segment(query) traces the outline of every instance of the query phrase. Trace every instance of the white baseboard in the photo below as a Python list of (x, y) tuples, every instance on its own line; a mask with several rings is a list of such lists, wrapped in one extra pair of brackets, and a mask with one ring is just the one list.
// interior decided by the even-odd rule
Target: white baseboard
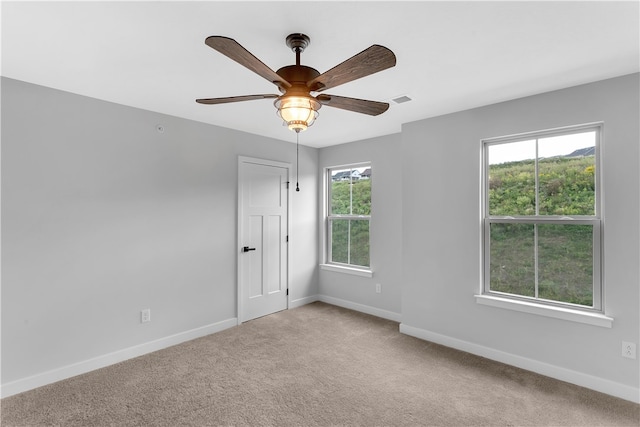
[(325, 303), (338, 306), (367, 314), (368, 314), (397, 322), (401, 322), (401, 314), (365, 305), (324, 295), (318, 295), (318, 300)]
[(229, 328), (237, 326), (237, 317), (226, 320), (166, 337), (117, 351), (38, 374), (1, 385), (0, 394), (2, 398), (10, 396), (82, 374), (133, 358), (156, 351), (191, 340), (222, 331)]
[(542, 362), (493, 349), (476, 344), (442, 335), (423, 329), (401, 324), (400, 329), (401, 333), (473, 354), (543, 375), (590, 389), (637, 403), (640, 403), (640, 389), (583, 373), (552, 365)]
[(318, 295), (315, 295), (307, 297), (289, 301), (289, 307), (287, 308), (291, 309), (299, 307), (308, 304), (318, 301), (319, 301), (319, 299)]

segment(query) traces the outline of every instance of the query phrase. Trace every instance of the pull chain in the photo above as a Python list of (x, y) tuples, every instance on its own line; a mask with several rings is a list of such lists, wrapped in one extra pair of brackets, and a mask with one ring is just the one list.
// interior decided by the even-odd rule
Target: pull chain
[(296, 191), (299, 192), (300, 190), (298, 182), (299, 176), (299, 130), (297, 130), (296, 133), (296, 184)]

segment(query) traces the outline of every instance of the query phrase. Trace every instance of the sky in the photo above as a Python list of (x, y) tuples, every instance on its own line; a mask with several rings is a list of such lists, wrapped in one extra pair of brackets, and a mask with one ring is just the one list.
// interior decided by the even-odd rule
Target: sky
[[(545, 158), (569, 154), (578, 149), (595, 146), (595, 130), (583, 133), (557, 136), (546, 138), (540, 138), (538, 148), (538, 157)], [(498, 144), (489, 146), (489, 164), (496, 164), (508, 162), (535, 158), (535, 140), (530, 140), (511, 143)]]

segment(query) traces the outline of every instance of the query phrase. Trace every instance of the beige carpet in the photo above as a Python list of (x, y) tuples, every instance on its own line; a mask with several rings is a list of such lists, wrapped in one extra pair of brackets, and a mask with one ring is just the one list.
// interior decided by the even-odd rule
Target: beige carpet
[(640, 406), (636, 404), (400, 334), (396, 323), (321, 303), (315, 303), (252, 321), (234, 328), (2, 400), (1, 426), (193, 426), (220, 425), (327, 426), (331, 425), (394, 426), (639, 426)]

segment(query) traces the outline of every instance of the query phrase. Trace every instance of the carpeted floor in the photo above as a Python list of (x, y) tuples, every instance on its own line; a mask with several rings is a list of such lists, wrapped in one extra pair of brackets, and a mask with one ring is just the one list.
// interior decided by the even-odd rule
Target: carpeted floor
[(414, 338), (400, 334), (396, 323), (322, 303), (315, 303), (251, 321), (237, 327), (2, 400), (2, 426), (242, 426), (422, 426), (640, 426), (640, 405)]

